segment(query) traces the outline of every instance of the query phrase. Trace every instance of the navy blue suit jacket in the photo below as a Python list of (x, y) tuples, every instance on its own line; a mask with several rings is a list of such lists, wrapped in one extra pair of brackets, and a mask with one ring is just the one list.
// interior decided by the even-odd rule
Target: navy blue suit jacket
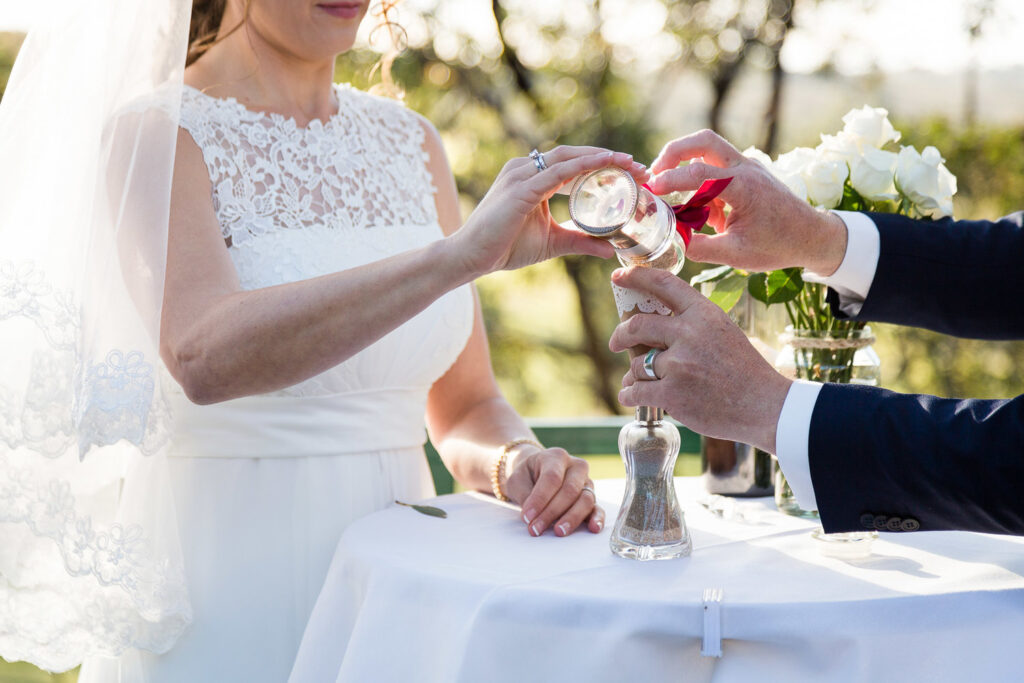
[[(900, 394), (874, 387), (825, 384), (815, 404), (809, 435), (810, 471), (823, 527), (828, 532), (860, 530), (873, 525), (891, 530), (909, 530), (965, 530), (1024, 535), (1024, 395), (1008, 400), (945, 399), (931, 396)], [(857, 319), (916, 326), (958, 336), (985, 339), (1024, 339), (1024, 227), (1021, 213), (994, 222), (945, 220), (926, 222), (885, 214), (870, 214), (880, 232), (880, 256), (874, 280)], [(838, 296), (831, 290), (828, 297), (836, 316), (845, 317), (837, 308)]]

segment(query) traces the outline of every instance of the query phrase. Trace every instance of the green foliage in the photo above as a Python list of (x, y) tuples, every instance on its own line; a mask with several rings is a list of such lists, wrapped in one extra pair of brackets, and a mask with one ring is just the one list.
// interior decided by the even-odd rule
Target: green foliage
[(750, 276), (748, 282), (748, 288), (751, 294), (756, 300), (769, 305), (786, 303), (795, 300), (803, 289), (804, 285), (800, 268), (789, 268), (765, 273), (755, 273)]

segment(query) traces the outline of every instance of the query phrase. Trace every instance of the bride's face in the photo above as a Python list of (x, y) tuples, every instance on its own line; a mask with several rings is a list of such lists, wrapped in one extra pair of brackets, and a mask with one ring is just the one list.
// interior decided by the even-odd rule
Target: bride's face
[(358, 28), (367, 11), (369, 0), (251, 0), (249, 11), (249, 25), (265, 40), (278, 49), (304, 60), (317, 61), (331, 59), (336, 55), (350, 49), (355, 41)]

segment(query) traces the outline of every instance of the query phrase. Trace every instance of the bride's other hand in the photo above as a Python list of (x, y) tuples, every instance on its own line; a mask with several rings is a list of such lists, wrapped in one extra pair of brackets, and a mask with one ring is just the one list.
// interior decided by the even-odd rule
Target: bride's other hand
[(647, 168), (633, 160), (630, 155), (593, 147), (559, 146), (543, 154), (546, 169), (540, 171), (531, 157), (515, 158), (506, 163), (483, 199), (462, 227), (450, 238), (457, 247), (467, 270), (477, 276), (499, 270), (520, 268), (551, 258), (568, 254), (585, 254), (607, 258), (615, 253), (607, 242), (561, 226), (553, 220), (548, 207), (549, 198), (580, 174), (610, 166), (618, 166), (629, 172), (641, 183), (648, 179)]
[(598, 533), (603, 529), (605, 513), (597, 504), (592, 481), (589, 477), (589, 465), (585, 460), (570, 455), (562, 448), (539, 448), (530, 446), (521, 448), (510, 464), (504, 488), (508, 497), (522, 506), (522, 517), (532, 536), (539, 536), (550, 527), (556, 536), (567, 536), (585, 522), (592, 533)]

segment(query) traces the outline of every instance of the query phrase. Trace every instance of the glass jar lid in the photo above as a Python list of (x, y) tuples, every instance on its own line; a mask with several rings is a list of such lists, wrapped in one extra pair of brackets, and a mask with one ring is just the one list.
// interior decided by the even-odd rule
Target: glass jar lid
[(578, 177), (574, 183), (569, 196), (569, 210), (572, 221), (583, 231), (595, 235), (605, 235), (618, 229), (630, 221), (635, 214), (638, 198), (638, 190), (635, 179), (626, 171), (616, 166), (596, 170)]

